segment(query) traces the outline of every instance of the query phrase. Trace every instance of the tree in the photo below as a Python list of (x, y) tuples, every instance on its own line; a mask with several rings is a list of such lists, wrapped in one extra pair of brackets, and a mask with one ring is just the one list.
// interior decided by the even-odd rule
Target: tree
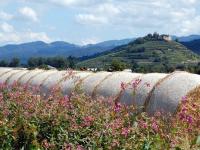
[(37, 58), (32, 57), (30, 58), (29, 58), (28, 62), (28, 66), (31, 67), (37, 67), (38, 66), (38, 62)]
[(0, 67), (8, 67), (8, 62), (5, 60), (1, 60), (0, 63)]
[(131, 67), (132, 72), (135, 72), (139, 66), (137, 62), (133, 60), (132, 63), (132, 69)]
[(179, 42), (179, 39), (177, 38), (176, 37), (175, 42)]
[(118, 60), (114, 59), (111, 64), (111, 69), (114, 71), (124, 71), (122, 70), (126, 69), (126, 64), (125, 63)]
[(17, 59), (16, 57), (12, 59), (9, 64), (9, 67), (18, 67), (20, 65), (20, 61), (18, 57)]
[(75, 67), (75, 58), (71, 56), (69, 56), (68, 59), (68, 63), (69, 63), (68, 67), (72, 69), (76, 68)]

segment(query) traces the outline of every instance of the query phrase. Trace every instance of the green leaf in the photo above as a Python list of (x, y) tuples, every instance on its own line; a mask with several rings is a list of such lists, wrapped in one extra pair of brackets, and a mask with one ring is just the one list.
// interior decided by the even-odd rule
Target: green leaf
[(200, 134), (197, 138), (196, 143), (198, 145), (200, 145)]
[(150, 145), (151, 144), (147, 141), (144, 141), (143, 147), (142, 150), (151, 150)]

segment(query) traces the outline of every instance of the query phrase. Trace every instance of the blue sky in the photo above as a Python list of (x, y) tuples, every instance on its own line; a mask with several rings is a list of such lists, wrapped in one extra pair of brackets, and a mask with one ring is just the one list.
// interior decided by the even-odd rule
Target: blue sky
[(0, 0), (0, 45), (11, 43), (20, 43), (41, 40), (47, 42), (60, 40), (78, 44), (96, 43), (102, 41), (114, 39), (119, 39), (136, 37), (146, 35), (144, 34), (156, 32), (180, 36), (194, 34), (200, 34), (200, 0)]

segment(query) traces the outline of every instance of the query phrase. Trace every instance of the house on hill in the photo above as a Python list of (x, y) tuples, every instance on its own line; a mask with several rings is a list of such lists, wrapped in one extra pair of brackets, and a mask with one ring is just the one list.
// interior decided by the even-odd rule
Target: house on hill
[(163, 40), (168, 41), (172, 41), (172, 39), (170, 35), (162, 35), (159, 37)]

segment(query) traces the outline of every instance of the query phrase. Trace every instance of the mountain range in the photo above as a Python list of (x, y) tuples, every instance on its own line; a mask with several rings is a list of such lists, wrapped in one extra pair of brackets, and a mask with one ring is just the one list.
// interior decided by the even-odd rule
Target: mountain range
[[(3, 59), (8, 59), (8, 60), (14, 57), (16, 57), (20, 58), (21, 62), (24, 63), (31, 57), (43, 57), (64, 56), (70, 56), (79, 57), (88, 56), (92, 56), (96, 54), (101, 54), (101, 53), (109, 51), (119, 46), (121, 46), (126, 45), (133, 41), (137, 38), (129, 38), (131, 39), (113, 40), (107, 41), (95, 44), (91, 44), (83, 46), (77, 45), (62, 41), (58, 41), (50, 43), (46, 43), (42, 41), (37, 41), (28, 43), (18, 44), (13, 44), (7, 45), (0, 47), (0, 60)], [(173, 39), (178, 39), (179, 42), (196, 53), (200, 54), (200, 35), (192, 35), (183, 37), (172, 36)]]
[(118, 46), (127, 44), (135, 39), (124, 39), (122, 40), (115, 40), (107, 41), (95, 44), (91, 44), (83, 46), (81, 46), (61, 41), (51, 42), (53, 43), (47, 43), (40, 41), (32, 42), (28, 43), (8, 45), (0, 47), (0, 59), (10, 59), (13, 57), (19, 57), (22, 62), (26, 62), (30, 57), (44, 57), (63, 56), (71, 56), (78, 57), (94, 55), (94, 54), (99, 53), (113, 49), (113, 48)]

